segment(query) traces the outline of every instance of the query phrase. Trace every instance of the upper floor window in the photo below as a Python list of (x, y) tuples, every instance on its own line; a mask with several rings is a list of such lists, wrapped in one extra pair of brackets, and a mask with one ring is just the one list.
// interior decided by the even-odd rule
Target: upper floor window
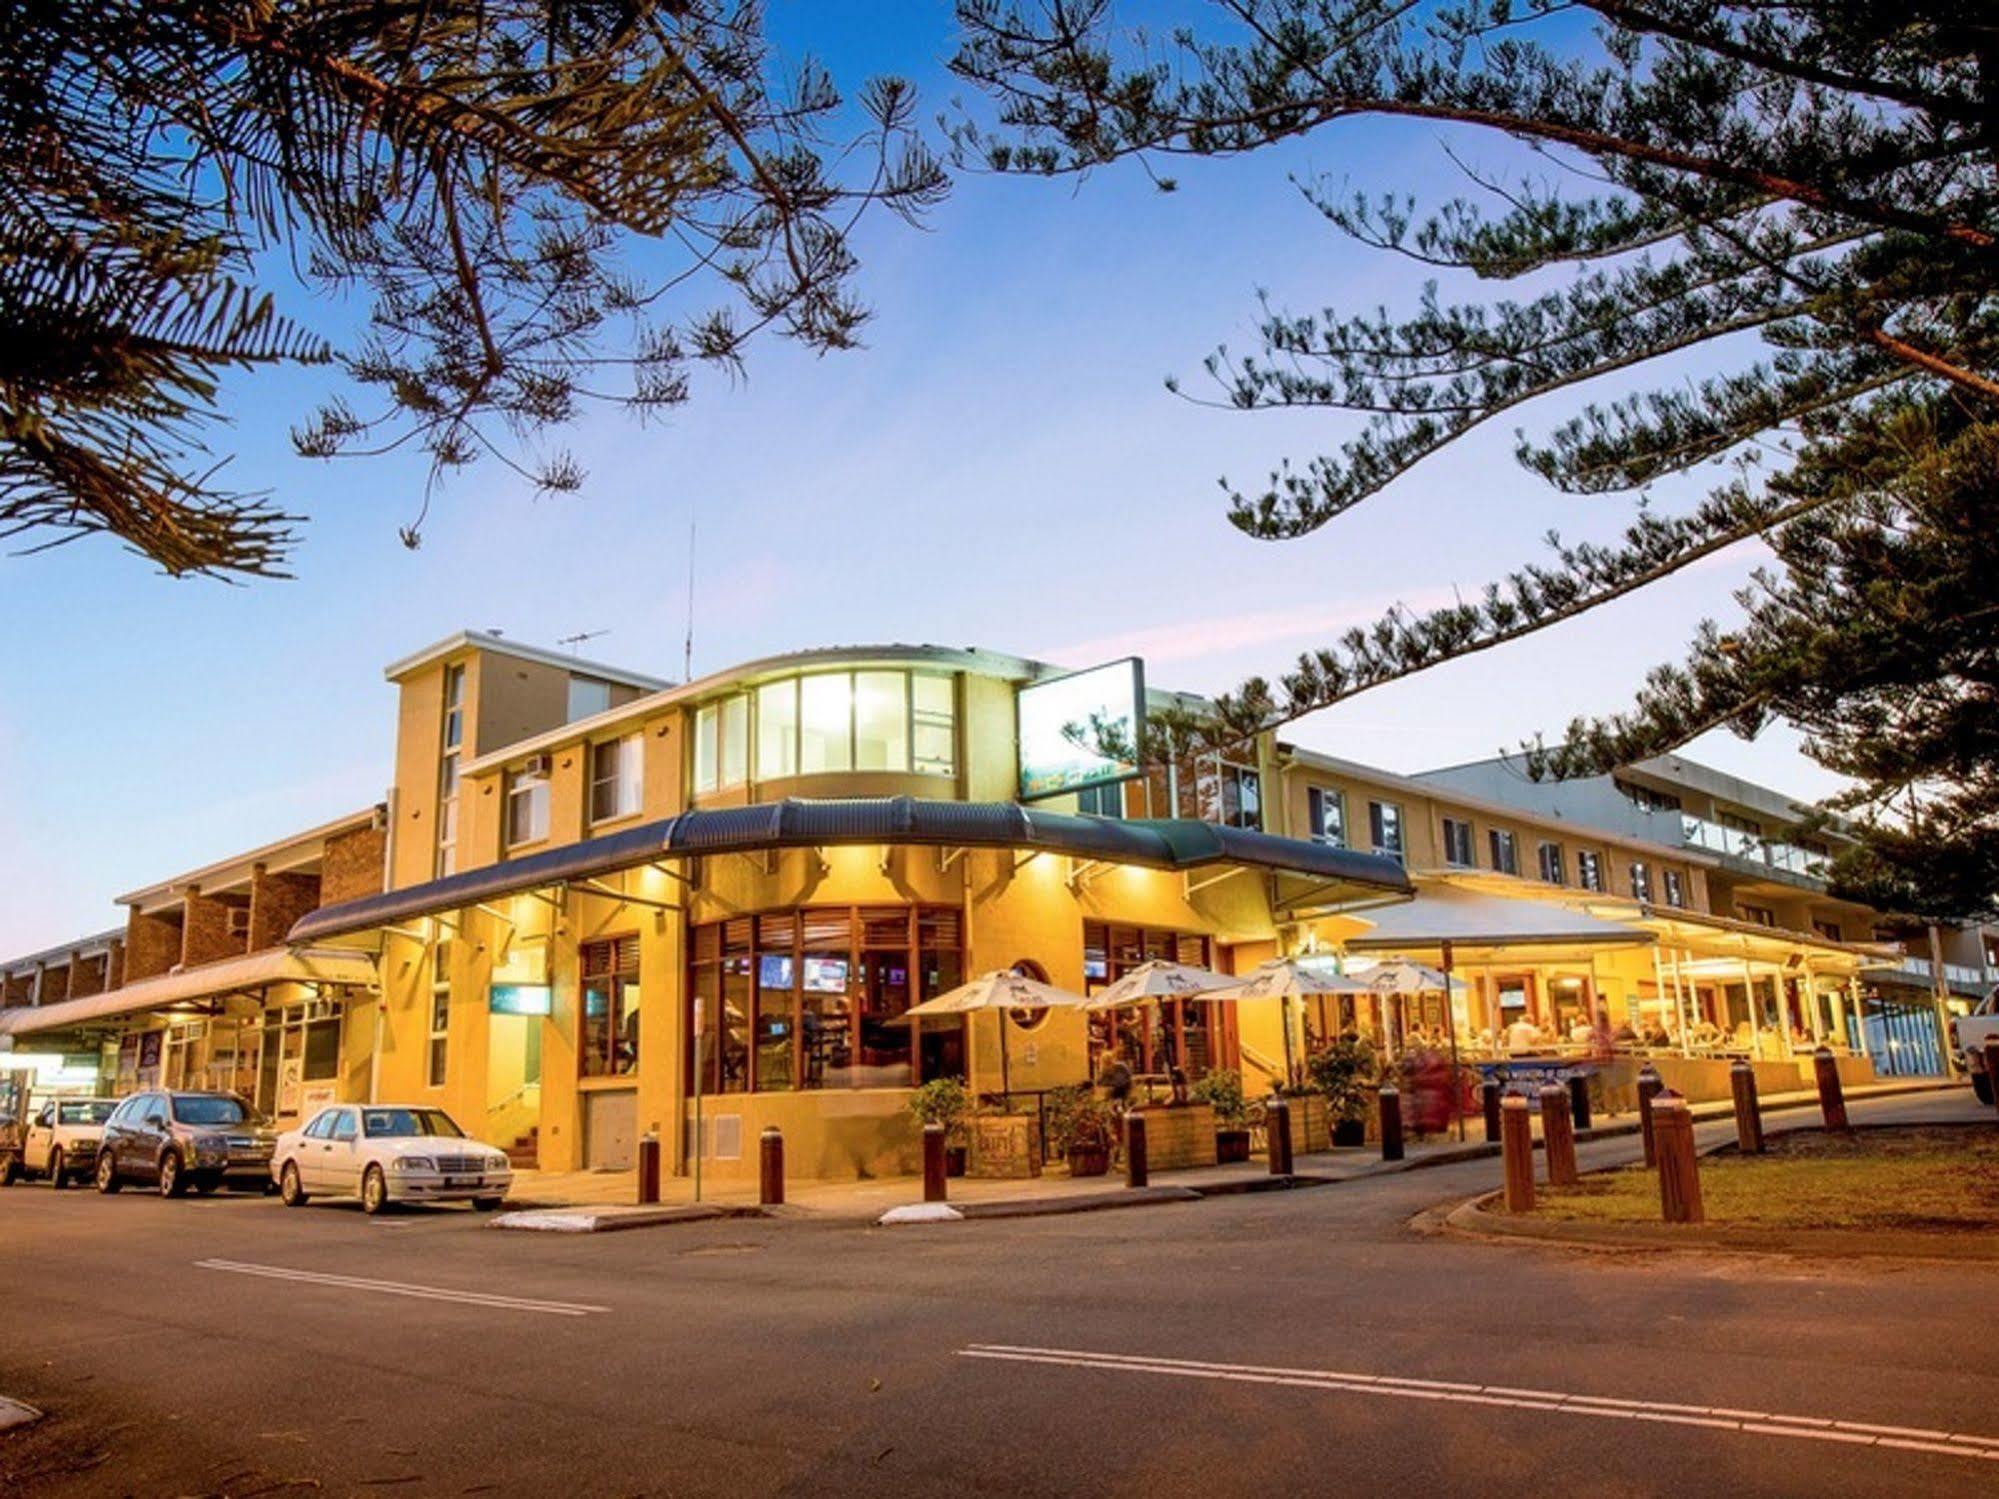
[(1565, 885), (1564, 852), (1561, 843), (1542, 841), (1538, 848), (1538, 863), (1540, 879), (1547, 884)]
[(506, 835), (509, 846), (532, 843), (547, 838), (549, 818), (549, 787), (545, 765), (531, 762), (529, 767), (509, 772), (506, 783)]
[(1374, 853), (1401, 861), (1404, 856), (1404, 849), (1401, 808), (1396, 804), (1372, 800), (1369, 804), (1370, 836)]
[(1814, 929), (1818, 935), (1835, 942), (1843, 941), (1842, 930), (1839, 922), (1814, 918), (1813, 925)]
[(592, 746), (591, 818), (594, 823), (636, 814), (641, 809), (643, 794), (643, 733), (634, 732), (616, 739), (601, 742)]
[(1587, 891), (1600, 892), (1604, 889), (1600, 856), (1592, 851), (1577, 851), (1577, 880), (1579, 887)]
[(1687, 904), (1684, 878), (1679, 870), (1667, 869), (1661, 872), (1665, 902), (1674, 908), (1684, 908)]
[(1518, 875), (1517, 845), (1515, 835), (1509, 831), (1493, 829), (1488, 831), (1492, 867), (1495, 871), (1510, 875)]
[(1078, 812), (1082, 814), (1108, 818), (1123, 818), (1124, 783), (1119, 782), (1085, 787), (1077, 792)]
[(612, 704), (612, 688), (610, 683), (601, 679), (571, 674), (568, 680), (566, 723), (608, 711)]
[(1470, 867), (1474, 866), (1473, 839), (1473, 827), (1469, 821), (1446, 817), (1442, 820), (1443, 848), (1444, 858), (1447, 864), (1460, 867)]
[(1219, 767), (1219, 821), (1223, 826), (1253, 829), (1261, 829), (1260, 774), (1256, 769), (1223, 762)]
[(462, 744), (465, 667), (461, 664), (447, 667), (444, 674), (444, 712), (442, 746), (448, 752), (456, 749)]
[(1740, 904), (1737, 908), (1739, 919), (1766, 927), (1775, 927), (1776, 921), (1774, 909), (1758, 905)]
[(1617, 790), (1641, 809), (1652, 811), (1677, 811), (1682, 809), (1681, 799), (1678, 795), (1620, 779), (1614, 782)]
[(1311, 787), (1308, 791), (1308, 809), (1311, 837), (1315, 841), (1338, 847), (1347, 847), (1344, 795), (1339, 791), (1331, 788)]
[(443, 700), (436, 828), (435, 873), (439, 878), (455, 873), (459, 775), (463, 736), (465, 666), (459, 664), (446, 667), (443, 682)]
[(1764, 830), (1762, 824), (1753, 818), (1726, 810), (1718, 810), (1717, 819), (1722, 826), (1736, 831), (1760, 837)]
[(750, 743), (754, 736), (754, 773), (759, 780), (851, 771), (956, 775), (955, 687), (950, 676), (894, 670), (814, 673), (773, 682), (697, 710), (695, 737), (695, 791), (703, 793), (743, 782), (750, 775)]
[(1648, 902), (1652, 900), (1653, 894), (1650, 870), (1644, 862), (1634, 861), (1629, 865), (1629, 875), (1631, 894), (1635, 899)]

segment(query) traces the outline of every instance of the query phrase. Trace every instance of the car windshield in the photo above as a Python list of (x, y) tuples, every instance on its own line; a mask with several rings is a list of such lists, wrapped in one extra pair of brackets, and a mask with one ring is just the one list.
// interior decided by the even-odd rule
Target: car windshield
[(381, 1108), (363, 1110), (363, 1128), (369, 1138), (387, 1138), (432, 1136), (463, 1139), (463, 1133), (447, 1114), (438, 1109)]
[(225, 1095), (185, 1095), (175, 1097), (172, 1102), (173, 1116), (177, 1122), (201, 1125), (226, 1125), (252, 1122), (253, 1116), (244, 1102), (237, 1098)]
[(104, 1123), (116, 1106), (114, 1102), (106, 1100), (88, 1100), (75, 1102), (66, 1102), (59, 1105), (59, 1123), (66, 1125), (94, 1125)]

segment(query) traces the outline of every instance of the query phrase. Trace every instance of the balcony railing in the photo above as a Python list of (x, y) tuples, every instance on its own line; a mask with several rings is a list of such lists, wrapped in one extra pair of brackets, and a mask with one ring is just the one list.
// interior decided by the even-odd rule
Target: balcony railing
[(1682, 814), (1683, 841), (1689, 846), (1749, 862), (1760, 863), (1799, 877), (1817, 880), (1826, 878), (1829, 862), (1825, 855), (1788, 842), (1767, 839), (1755, 834), (1721, 825), (1689, 814)]
[[(1945, 963), (1943, 969), (1946, 985), (1959, 991), (1979, 993), (1999, 979), (1999, 973), (1972, 965)], [(1898, 962), (1875, 965), (1868, 971), (1892, 971), (1927, 985), (1931, 982), (1932, 968), (1929, 959), (1915, 956), (1904, 956)]]

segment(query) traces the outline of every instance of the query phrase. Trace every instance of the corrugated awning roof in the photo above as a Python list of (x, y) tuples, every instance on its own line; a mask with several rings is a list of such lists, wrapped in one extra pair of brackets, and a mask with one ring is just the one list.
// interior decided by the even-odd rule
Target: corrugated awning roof
[(1423, 889), (1412, 902), (1349, 919), (1368, 922), (1369, 929), (1344, 943), (1352, 951), (1389, 951), (1407, 947), (1432, 948), (1444, 940), (1467, 947), (1577, 944), (1644, 944), (1655, 940), (1653, 933), (1642, 928), (1622, 925), (1556, 903), (1475, 893), (1443, 887)]
[(352, 951), (299, 951), (277, 948), (142, 980), (102, 993), (40, 1006), (15, 1007), (0, 1011), (0, 1035), (20, 1035), (53, 1030), (154, 1010), (176, 1003), (255, 991), (277, 983), (373, 984), (377, 973), (372, 959)]
[(291, 943), (325, 940), (564, 882), (589, 878), (662, 860), (718, 854), (861, 844), (1028, 849), (1105, 862), (1183, 870), (1223, 863), (1305, 875), (1328, 885), (1351, 885), (1357, 892), (1406, 894), (1411, 887), (1399, 863), (1325, 845), (1187, 820), (1118, 820), (1041, 811), (1010, 803), (979, 803), (898, 798), (794, 800), (694, 812), (309, 913), (292, 928)]

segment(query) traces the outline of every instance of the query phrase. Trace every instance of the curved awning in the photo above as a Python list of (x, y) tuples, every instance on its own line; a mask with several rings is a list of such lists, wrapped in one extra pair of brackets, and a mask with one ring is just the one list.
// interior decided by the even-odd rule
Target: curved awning
[(257, 992), (272, 985), (290, 983), (368, 986), (376, 981), (374, 960), (352, 951), (297, 951), (283, 946), (140, 980), (107, 992), (49, 1004), (0, 1010), (0, 1035), (22, 1035), (108, 1021), (181, 1003)]
[(976, 803), (896, 797), (830, 800), (791, 799), (736, 808), (701, 810), (312, 912), (295, 924), (287, 940), (295, 944), (338, 937), (566, 882), (583, 880), (658, 861), (711, 855), (847, 845), (1001, 848), (1058, 853), (1085, 860), (1181, 871), (1222, 864), (1307, 876), (1327, 887), (1348, 887), (1357, 895), (1406, 894), (1411, 887), (1399, 863), (1317, 843), (1186, 820), (1118, 820), (1036, 810), (1013, 803)]

